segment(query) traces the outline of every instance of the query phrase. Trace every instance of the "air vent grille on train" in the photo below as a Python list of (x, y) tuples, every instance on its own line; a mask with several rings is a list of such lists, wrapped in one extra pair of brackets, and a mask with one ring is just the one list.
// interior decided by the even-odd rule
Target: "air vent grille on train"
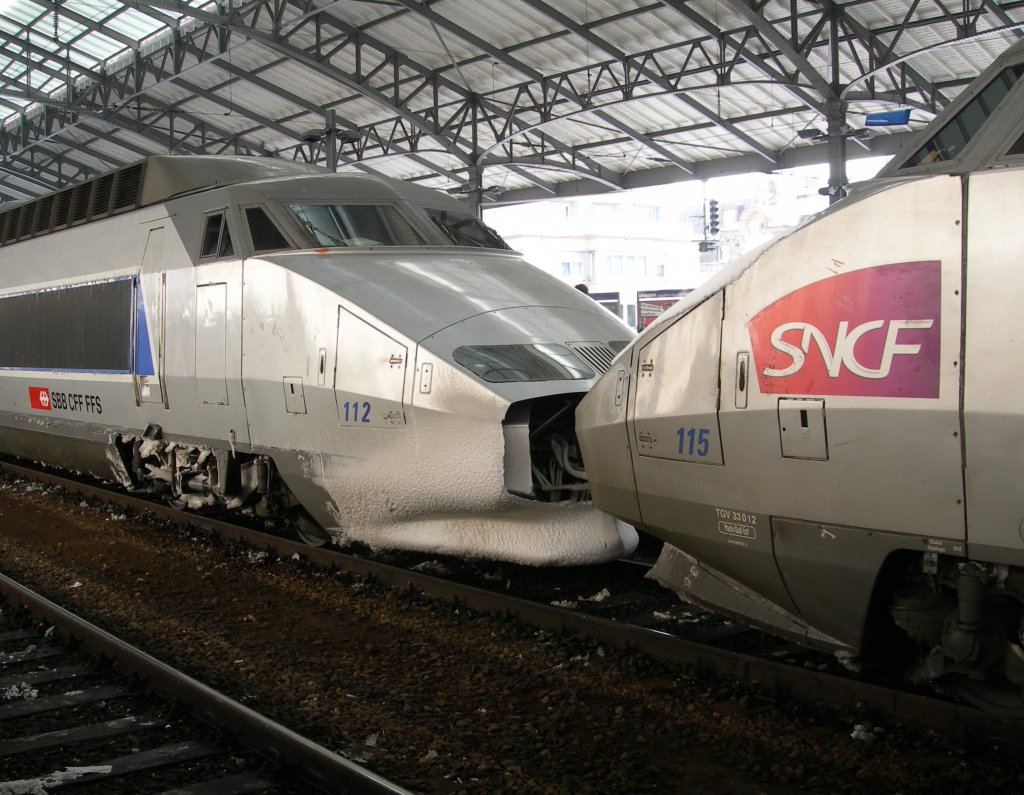
[(70, 221), (73, 224), (83, 221), (87, 218), (91, 194), (92, 183), (75, 186)]
[(139, 162), (122, 170), (118, 174), (112, 210), (114, 213), (127, 209), (134, 209), (137, 205), (142, 179), (143, 163)]
[(56, 208), (54, 216), (54, 229), (61, 229), (68, 225), (73, 189), (67, 189), (56, 195)]
[(38, 203), (33, 228), (33, 233), (45, 232), (49, 229), (54, 203), (54, 196), (50, 195), (40, 199)]
[(599, 374), (607, 372), (615, 356), (615, 352), (607, 344), (599, 342), (567, 342), (566, 346), (572, 350)]
[(4, 214), (3, 219), (3, 244), (16, 240), (22, 207), (20, 206)]
[(35, 203), (25, 207), (21, 215), (18, 234), (19, 238), (24, 238), (29, 236), (31, 230), (37, 204)]
[(110, 209), (110, 202), (113, 186), (114, 178), (114, 174), (107, 174), (97, 179), (94, 184), (93, 198), (91, 206), (91, 218), (98, 218), (107, 215)]
[(146, 160), (142, 161), (77, 185), (16, 206), (0, 214), (0, 244), (5, 245), (75, 225), (139, 207)]

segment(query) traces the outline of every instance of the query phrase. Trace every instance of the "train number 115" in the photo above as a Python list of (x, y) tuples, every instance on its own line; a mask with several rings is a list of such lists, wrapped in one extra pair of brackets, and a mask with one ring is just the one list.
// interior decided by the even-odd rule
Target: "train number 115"
[(709, 452), (710, 447), (709, 438), (710, 430), (706, 428), (691, 428), (681, 427), (677, 429), (678, 443), (677, 454), (690, 456), (705, 457)]

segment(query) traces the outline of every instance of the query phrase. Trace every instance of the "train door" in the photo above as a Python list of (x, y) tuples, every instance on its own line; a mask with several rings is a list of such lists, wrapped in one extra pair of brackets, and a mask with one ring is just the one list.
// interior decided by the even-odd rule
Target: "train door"
[[(723, 318), (726, 298), (721, 290), (670, 323), (639, 350), (631, 414), (631, 441), (635, 449), (634, 466), (643, 524), (663, 530), (662, 536), (672, 543), (672, 529), (681, 535), (676, 545), (726, 575), (741, 580), (786, 609), (793, 610), (776, 565), (767, 519), (741, 500), (743, 492), (730, 483), (730, 472), (739, 453), (731, 457), (723, 451), (723, 436), (719, 421)], [(715, 579), (695, 570), (689, 575), (687, 588), (696, 595), (715, 584)]]
[(165, 228), (161, 226), (149, 230), (140, 275), (135, 283), (135, 341), (133, 370), (137, 404), (162, 404), (168, 407), (163, 381), (163, 372), (165, 357), (166, 275), (163, 271)]
[(363, 428), (396, 428), (405, 426), (405, 414), (403, 402), (408, 351), (406, 347), (342, 307), (338, 307), (338, 332), (336, 348), (335, 393), (340, 425)]
[(227, 283), (197, 284), (196, 291), (195, 335), (195, 383), (198, 403), (210, 405), (228, 405), (227, 379)]

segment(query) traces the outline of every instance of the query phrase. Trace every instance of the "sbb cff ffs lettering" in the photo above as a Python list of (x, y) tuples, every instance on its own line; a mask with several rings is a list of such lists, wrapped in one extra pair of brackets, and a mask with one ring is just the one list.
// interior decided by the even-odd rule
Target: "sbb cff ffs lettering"
[(44, 387), (29, 387), (30, 406), (34, 409), (48, 411), (56, 410), (87, 413), (99, 415), (103, 413), (101, 399), (98, 395), (51, 391)]

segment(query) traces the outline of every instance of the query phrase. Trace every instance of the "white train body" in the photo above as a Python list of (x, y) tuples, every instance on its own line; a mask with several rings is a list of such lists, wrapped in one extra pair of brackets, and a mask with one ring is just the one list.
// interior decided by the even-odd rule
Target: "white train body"
[(523, 261), (452, 199), (425, 189), (367, 176), (337, 175), (286, 163), (229, 158), (158, 157), (4, 213), (0, 257), (0, 380), (0, 452), (118, 479), (131, 488), (161, 487), (179, 505), (239, 508), (295, 525), (309, 542), (335, 540), (545, 564), (568, 564), (610, 559), (633, 547), (635, 533), (592, 508), (571, 429), (574, 405), (632, 334), (607, 311)]
[(597, 505), (667, 541), (655, 576), (685, 597), (845, 656), (893, 649), (893, 638), (911, 639), (923, 652), (917, 674), (926, 677), (954, 670), (1024, 686), (1024, 626), (1024, 415), (1018, 399), (1024, 338), (1018, 320), (1024, 297), (1020, 252), (1024, 250), (1024, 52), (1019, 47), (1002, 58), (891, 163), (884, 177), (863, 185), (844, 201), (749, 256), (673, 307), (620, 356), (577, 411), (577, 427)]

